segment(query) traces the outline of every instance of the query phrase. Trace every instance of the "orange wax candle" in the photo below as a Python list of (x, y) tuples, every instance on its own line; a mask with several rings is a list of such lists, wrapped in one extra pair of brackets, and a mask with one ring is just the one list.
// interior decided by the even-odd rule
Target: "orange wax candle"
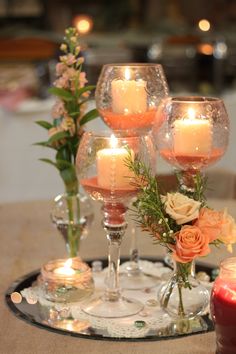
[(212, 140), (211, 124), (209, 120), (205, 119), (195, 118), (195, 111), (190, 108), (188, 112), (189, 113), (189, 117), (185, 119), (177, 119), (174, 123), (174, 151), (176, 155), (194, 156), (196, 155), (205, 155), (209, 154), (211, 150)]

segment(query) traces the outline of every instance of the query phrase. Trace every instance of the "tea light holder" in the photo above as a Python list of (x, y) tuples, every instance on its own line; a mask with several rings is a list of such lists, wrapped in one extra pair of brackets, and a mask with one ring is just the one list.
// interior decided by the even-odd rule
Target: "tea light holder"
[(63, 302), (67, 303), (80, 301), (92, 294), (94, 289), (94, 282), (92, 277), (92, 273), (90, 267), (86, 263), (82, 262), (80, 258), (72, 258), (70, 259), (58, 259), (50, 261), (44, 265), (41, 269), (41, 274), (38, 280), (39, 284), (43, 289), (45, 294), (45, 298), (50, 301), (55, 302)]

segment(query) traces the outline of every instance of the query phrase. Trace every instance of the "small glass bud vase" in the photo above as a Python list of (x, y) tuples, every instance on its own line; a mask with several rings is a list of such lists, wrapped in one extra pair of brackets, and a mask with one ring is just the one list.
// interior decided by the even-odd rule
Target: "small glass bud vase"
[(88, 197), (81, 193), (66, 193), (58, 195), (54, 200), (54, 204), (51, 212), (51, 218), (53, 222), (62, 235), (65, 242), (69, 257), (71, 258), (79, 256), (79, 252), (80, 240), (85, 238), (88, 234), (89, 230), (94, 218), (93, 207), (91, 202)]
[(195, 276), (194, 264), (193, 261), (188, 263), (180, 263), (174, 261), (174, 269), (171, 277), (168, 282), (161, 286), (158, 295), (161, 306), (163, 310), (169, 314), (169, 316), (175, 320), (186, 319), (192, 319), (203, 314), (209, 304), (209, 293), (207, 289), (202, 285), (198, 281)]
[(45, 293), (45, 298), (50, 301), (55, 302), (65, 302), (63, 303), (76, 302), (82, 300), (92, 294), (94, 289), (94, 284), (90, 267), (85, 263), (76, 257), (72, 259), (59, 259), (50, 261), (41, 268), (41, 275), (39, 278), (39, 283), (42, 287)]
[(219, 275), (215, 281), (212, 291), (211, 298), (211, 313), (214, 325), (215, 325), (216, 338), (217, 354), (236, 354), (236, 341), (235, 337), (236, 329), (236, 257), (231, 257), (226, 259), (221, 262)]

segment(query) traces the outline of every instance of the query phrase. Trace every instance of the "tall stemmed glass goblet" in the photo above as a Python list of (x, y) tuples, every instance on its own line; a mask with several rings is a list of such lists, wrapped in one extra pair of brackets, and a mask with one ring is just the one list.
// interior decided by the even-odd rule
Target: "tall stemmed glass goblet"
[(138, 132), (142, 132), (150, 130), (154, 121), (157, 110), (163, 98), (165, 98), (169, 95), (168, 87), (162, 66), (158, 64), (147, 64), (128, 63), (124, 64), (108, 64), (103, 66), (102, 71), (99, 77), (95, 93), (96, 103), (97, 108), (104, 122), (113, 130), (124, 130), (131, 135)]
[[(176, 97), (168, 98), (164, 103), (156, 116), (152, 131), (155, 142), (161, 156), (179, 172), (180, 190), (195, 193), (194, 182), (195, 176), (207, 167), (217, 162), (224, 154), (228, 146), (229, 130), (229, 119), (223, 102), (220, 98), (185, 96), (187, 97)], [(172, 261), (168, 254), (164, 259), (167, 264), (172, 265)]]
[(218, 161), (224, 155), (228, 145), (229, 131), (229, 121), (226, 109), (222, 100), (218, 98), (186, 96), (188, 97), (173, 97), (166, 100), (156, 118), (153, 128), (153, 136), (160, 154), (167, 162), (176, 168), (181, 171), (180, 181), (182, 189), (190, 192), (194, 192), (194, 176), (202, 170)]
[[(156, 115), (163, 100), (168, 96), (169, 92), (167, 83), (162, 66), (158, 64), (134, 63), (127, 63), (125, 64), (110, 64), (104, 65), (97, 84), (95, 95), (97, 108), (103, 120), (111, 129), (116, 130), (118, 129), (124, 131), (131, 136), (138, 133), (144, 133), (151, 129)], [(148, 288), (156, 285), (156, 278), (151, 277), (144, 274), (140, 266), (139, 257), (139, 252), (137, 246), (137, 236), (135, 228), (133, 226), (131, 238), (130, 262), (122, 276), (121, 281), (123, 287), (127, 289), (139, 289)]]
[(107, 287), (104, 294), (99, 297), (97, 296), (82, 307), (85, 312), (98, 317), (122, 317), (132, 315), (139, 312), (143, 306), (139, 301), (124, 298), (121, 294), (119, 282), (120, 246), (127, 227), (127, 223), (125, 217), (127, 206), (132, 198), (137, 194), (138, 190), (132, 183), (134, 175), (129, 169), (125, 162), (129, 155), (133, 157), (137, 154), (150, 168), (154, 166), (155, 155), (153, 143), (150, 135), (129, 137), (117, 132), (111, 136), (111, 133), (100, 133), (86, 132), (83, 136), (77, 154), (76, 165), (80, 183), (88, 193), (92, 199), (102, 202), (103, 219), (102, 223), (106, 232), (109, 247)]

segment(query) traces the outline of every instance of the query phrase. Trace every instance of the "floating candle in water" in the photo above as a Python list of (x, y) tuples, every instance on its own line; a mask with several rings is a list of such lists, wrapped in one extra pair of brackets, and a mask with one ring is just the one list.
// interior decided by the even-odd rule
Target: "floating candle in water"
[(76, 271), (71, 267), (72, 265), (72, 259), (68, 259), (64, 264), (64, 266), (57, 268), (54, 270), (54, 273), (58, 275), (64, 275), (68, 276), (76, 274)]

